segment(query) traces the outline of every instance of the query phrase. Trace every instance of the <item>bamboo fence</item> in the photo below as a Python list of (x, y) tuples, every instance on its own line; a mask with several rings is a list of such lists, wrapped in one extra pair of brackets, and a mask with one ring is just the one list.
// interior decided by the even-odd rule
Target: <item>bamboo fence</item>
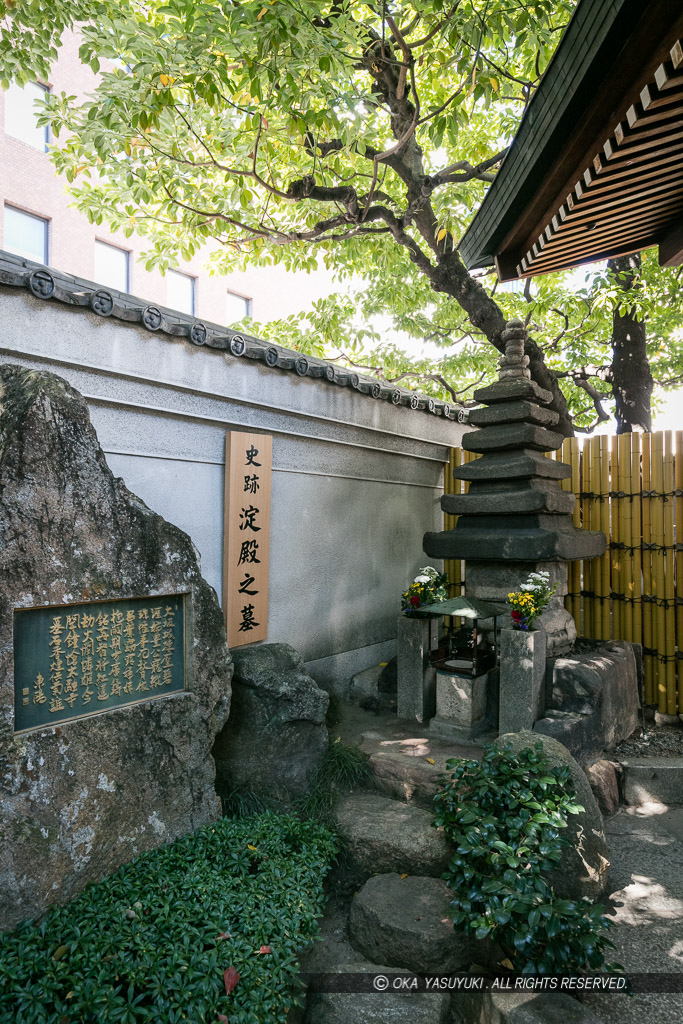
[[(605, 532), (609, 547), (601, 558), (569, 563), (566, 605), (575, 620), (579, 636), (601, 639), (623, 639), (643, 645), (644, 703), (657, 705), (658, 711), (673, 715), (683, 711), (683, 431), (589, 437), (582, 446), (577, 438), (566, 438), (561, 449), (548, 455), (571, 466), (572, 474), (561, 486), (578, 496), (572, 518), (576, 526)], [(477, 457), (460, 449), (450, 450), (445, 488), (447, 493), (465, 493), (468, 485), (452, 478), (452, 469)], [(445, 563), (454, 596), (463, 592), (465, 582), (464, 563), (451, 559)], [(457, 517), (445, 515), (445, 529), (453, 529)]]

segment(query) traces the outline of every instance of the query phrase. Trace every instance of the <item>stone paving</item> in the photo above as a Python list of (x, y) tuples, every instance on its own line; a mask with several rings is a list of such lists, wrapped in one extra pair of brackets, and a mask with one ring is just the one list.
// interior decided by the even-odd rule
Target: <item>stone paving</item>
[[(624, 808), (605, 823), (611, 863), (609, 913), (616, 921), (611, 936), (615, 944), (614, 959), (623, 964), (628, 973), (677, 973), (683, 978), (683, 807), (668, 808), (662, 804), (651, 803), (637, 807)], [(585, 1004), (591, 1007), (604, 1024), (676, 1024), (683, 1019), (683, 992), (675, 993), (639, 994), (632, 997), (603, 994), (588, 994)]]

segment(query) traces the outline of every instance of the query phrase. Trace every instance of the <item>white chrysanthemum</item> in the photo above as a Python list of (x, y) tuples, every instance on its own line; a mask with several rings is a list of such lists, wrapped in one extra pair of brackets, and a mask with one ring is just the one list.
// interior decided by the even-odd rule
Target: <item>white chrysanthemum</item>
[(426, 575), (419, 575), (415, 577), (414, 582), (424, 584), (431, 582), (431, 578)]

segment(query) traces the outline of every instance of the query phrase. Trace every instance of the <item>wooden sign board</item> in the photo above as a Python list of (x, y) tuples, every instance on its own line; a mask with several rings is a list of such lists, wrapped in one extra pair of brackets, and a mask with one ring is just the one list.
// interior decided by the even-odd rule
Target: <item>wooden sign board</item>
[(224, 527), (223, 604), (229, 648), (267, 639), (269, 543), (272, 455), (272, 436), (254, 433), (228, 432), (226, 438), (225, 508)]
[(23, 732), (113, 710), (120, 707), (162, 697), (185, 689), (185, 594), (168, 595), (14, 610), (15, 732)]

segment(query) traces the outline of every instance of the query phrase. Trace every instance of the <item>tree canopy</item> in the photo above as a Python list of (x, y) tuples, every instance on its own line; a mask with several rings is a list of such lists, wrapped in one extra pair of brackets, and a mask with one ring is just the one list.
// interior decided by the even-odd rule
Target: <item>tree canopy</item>
[[(306, 351), (335, 342), (351, 361), (370, 365), (385, 376), (464, 398), (493, 371), (505, 319), (521, 314), (534, 334), (528, 348), (533, 378), (552, 391), (563, 429), (587, 428), (602, 417), (613, 390), (615, 311), (648, 322), (649, 362), (658, 383), (676, 383), (681, 373), (676, 314), (668, 299), (679, 283), (675, 272), (661, 270), (649, 256), (620, 279), (614, 266), (585, 287), (567, 287), (565, 274), (542, 278), (522, 294), (501, 291), (493, 274), (477, 279), (466, 273), (456, 245), (480, 201), (573, 11), (574, 0), (327, 0), (5, 0), (9, 16), (0, 26), (0, 54), (7, 79), (47, 78), (63, 30), (76, 24), (82, 36), (80, 57), (99, 76), (89, 97), (51, 96), (45, 116), (58, 140), (52, 159), (69, 180), (78, 206), (94, 221), (149, 236), (145, 265), (163, 270), (211, 245), (215, 272), (274, 262), (302, 271), (324, 263), (341, 278), (362, 279), (362, 287), (319, 302), (308, 320), (293, 318), (260, 329)], [(388, 317), (393, 330), (443, 344), (445, 356), (408, 365), (397, 347), (376, 336), (377, 317)]]

